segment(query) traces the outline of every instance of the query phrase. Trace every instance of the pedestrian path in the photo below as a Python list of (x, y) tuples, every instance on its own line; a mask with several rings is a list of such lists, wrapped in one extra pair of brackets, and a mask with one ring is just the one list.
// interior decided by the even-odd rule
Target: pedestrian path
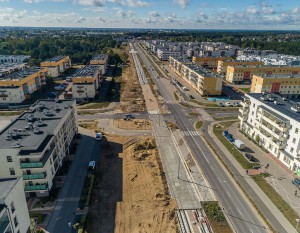
[[(167, 104), (178, 104), (178, 101), (172, 100), (168, 100), (164, 102)], [(185, 100), (183, 100), (179, 102), (183, 103), (187, 103), (189, 102)]]
[(197, 131), (181, 131), (184, 136), (199, 136), (199, 132)]
[(160, 111), (159, 110), (156, 110), (152, 111), (148, 111), (148, 114), (151, 115), (159, 115), (160, 113)]
[(199, 113), (201, 116), (199, 118), (204, 121), (212, 121), (214, 120), (204, 109), (200, 108), (194, 108), (193, 111)]

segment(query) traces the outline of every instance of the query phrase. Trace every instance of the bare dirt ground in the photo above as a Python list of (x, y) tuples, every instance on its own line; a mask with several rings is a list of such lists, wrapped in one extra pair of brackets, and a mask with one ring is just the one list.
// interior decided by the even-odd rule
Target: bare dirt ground
[(126, 47), (125, 51), (128, 55), (129, 56), (128, 61), (128, 67), (126, 67), (122, 69), (121, 86), (121, 96), (120, 100), (121, 104), (119, 105), (118, 109), (124, 112), (137, 112), (144, 111), (146, 110), (145, 105), (144, 97), (143, 96), (141, 87), (139, 83), (135, 68), (134, 67), (134, 63), (132, 59), (132, 57), (129, 53), (129, 47)]
[(115, 127), (122, 129), (129, 130), (151, 130), (152, 128), (151, 121), (147, 120), (139, 119), (135, 119), (128, 121), (121, 119), (116, 119), (118, 120), (114, 120), (114, 123)]
[(147, 137), (141, 137), (138, 142), (131, 145), (127, 142), (133, 139), (132, 137), (107, 136), (107, 141), (103, 141), (101, 159), (94, 188), (92, 194), (87, 223), (87, 232), (123, 233), (154, 232), (178, 232), (177, 221), (175, 214), (176, 202), (169, 196), (165, 179), (158, 153), (153, 138)]

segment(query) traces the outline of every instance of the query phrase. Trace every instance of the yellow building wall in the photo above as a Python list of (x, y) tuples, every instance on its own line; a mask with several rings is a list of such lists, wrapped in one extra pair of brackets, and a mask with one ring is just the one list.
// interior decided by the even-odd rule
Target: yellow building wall
[(218, 62), (219, 60), (223, 61), (228, 60), (232, 60), (232, 58), (228, 57), (194, 57), (193, 55), (192, 61), (193, 63), (198, 64), (204, 66), (206, 66), (210, 68), (216, 69), (218, 65)]
[(72, 79), (73, 84), (80, 83), (78, 84), (83, 83), (92, 83), (97, 79), (93, 77), (74, 77), (76, 78), (72, 78)]
[(46, 62), (48, 61), (44, 62), (41, 62), (40, 65), (42, 67), (50, 67), (59, 66), (63, 64), (64, 63), (66, 63), (70, 61), (70, 60), (69, 56), (66, 56), (66, 57), (56, 62)]

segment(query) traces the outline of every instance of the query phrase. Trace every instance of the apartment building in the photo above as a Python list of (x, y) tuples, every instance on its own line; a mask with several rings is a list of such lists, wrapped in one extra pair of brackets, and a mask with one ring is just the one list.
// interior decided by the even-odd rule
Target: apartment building
[(222, 74), (226, 74), (228, 65), (229, 66), (242, 66), (259, 65), (263, 65), (265, 64), (261, 61), (248, 61), (230, 60), (218, 60), (217, 65), (217, 73)]
[(0, 178), (5, 178), (9, 177), (13, 178), (22, 177), (26, 197), (38, 197), (47, 196), (53, 185), (53, 179), (58, 170), (62, 165), (68, 153), (72, 140), (78, 129), (77, 121), (76, 102), (69, 100), (40, 100), (31, 106), (30, 110), (23, 113), (0, 132)]
[(221, 76), (201, 67), (203, 66), (196, 65), (189, 62), (185, 63), (186, 60), (178, 60), (172, 57), (170, 57), (170, 61), (169, 62), (172, 69), (179, 75), (184, 79), (198, 92), (202, 95), (205, 96), (210, 96), (221, 95), (222, 93), (222, 78)]
[(17, 178), (12, 178), (0, 179), (0, 233), (27, 233), (29, 229), (30, 219), (26, 201), (24, 191), (23, 181), (21, 177)]
[(235, 84), (250, 83), (253, 76), (254, 75), (266, 75), (264, 74), (271, 75), (296, 75), (300, 73), (300, 66), (249, 66), (243, 65), (245, 66), (228, 66), (227, 69), (226, 76), (226, 80), (231, 83)]
[(203, 66), (205, 68), (211, 69), (215, 69), (216, 70), (218, 66), (218, 61), (228, 61), (233, 60), (232, 58), (228, 57), (197, 57), (193, 56), (192, 60), (194, 64), (197, 64)]
[(99, 93), (98, 94), (98, 89), (101, 82), (101, 67), (97, 65), (89, 65), (77, 70), (72, 76), (72, 80), (73, 84), (72, 91), (73, 98), (77, 100), (92, 99), (96, 97)]
[(276, 94), (268, 93), (253, 93), (249, 94), (246, 94), (242, 106), (239, 110), (240, 129), (256, 141), (260, 145), (283, 163), (288, 168), (296, 173), (300, 174), (300, 108), (300, 104), (289, 100)]
[(69, 57), (70, 56), (57, 56), (46, 60), (45, 61), (40, 63), (40, 66), (48, 69), (48, 75), (52, 77), (57, 77), (71, 67), (71, 61)]
[(26, 99), (30, 98), (31, 94), (37, 90), (43, 85), (45, 84), (45, 75), (49, 69), (46, 68), (32, 67), (21, 71), (15, 72), (0, 78), (0, 104), (5, 105), (11, 104), (22, 103)]
[(13, 63), (26, 63), (30, 58), (30, 56), (24, 55), (0, 55), (0, 64)]
[(90, 65), (96, 65), (100, 66), (100, 70), (102, 75), (106, 74), (108, 67), (108, 55), (104, 54), (98, 54), (94, 56), (90, 61)]
[(251, 93), (259, 93), (266, 92), (275, 93), (279, 93), (283, 96), (287, 98), (300, 98), (300, 75), (298, 74), (296, 75), (263, 75), (259, 76), (257, 75), (253, 75), (251, 87)]
[(181, 53), (178, 51), (171, 51), (167, 49), (166, 49), (161, 48), (157, 49), (157, 56), (160, 60), (164, 61), (168, 61), (170, 56), (177, 58), (180, 58), (181, 57)]
[(26, 69), (27, 67), (26, 63), (5, 63), (1, 64), (0, 62), (0, 78), (8, 75), (12, 73)]

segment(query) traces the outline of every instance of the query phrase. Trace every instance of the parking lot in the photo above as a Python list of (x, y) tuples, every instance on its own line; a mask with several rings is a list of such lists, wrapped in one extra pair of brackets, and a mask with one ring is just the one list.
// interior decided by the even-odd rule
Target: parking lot
[[(265, 152), (241, 133), (239, 131), (237, 122), (228, 128), (229, 133), (233, 135), (234, 139), (239, 139), (244, 142), (246, 147), (245, 150), (241, 151), (242, 154), (248, 153), (252, 155), (260, 161), (261, 166), (265, 167), (268, 163), (269, 165), (267, 171), (272, 175), (266, 179), (272, 186), (291, 207), (300, 215), (300, 189), (293, 184), (292, 185), (292, 180), (297, 176), (280, 162), (278, 160), (275, 156), (270, 153)], [(297, 194), (295, 197), (295, 192), (297, 189)]]

